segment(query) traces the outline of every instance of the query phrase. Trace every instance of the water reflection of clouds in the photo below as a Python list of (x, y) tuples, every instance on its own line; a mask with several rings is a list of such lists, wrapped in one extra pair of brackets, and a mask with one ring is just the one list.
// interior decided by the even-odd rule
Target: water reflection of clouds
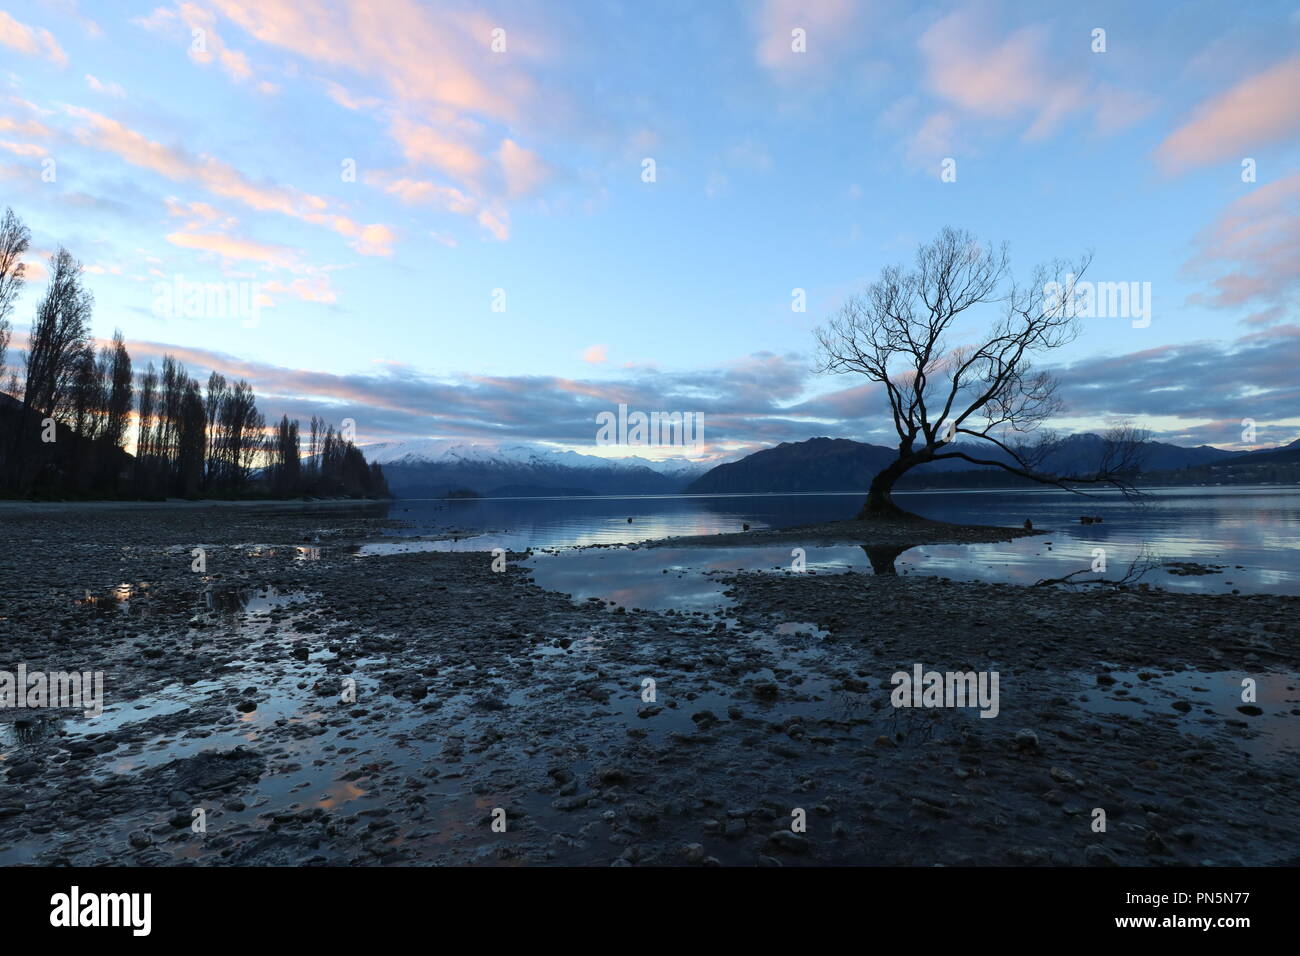
[[(570, 550), (535, 555), (528, 562), (538, 586), (585, 600), (594, 596), (627, 608), (653, 609), (727, 609), (734, 603), (723, 594), (727, 584), (718, 576), (742, 570), (787, 573), (790, 566), (789, 547), (773, 548), (682, 548)], [(1038, 539), (1022, 539), (1002, 545), (932, 545), (903, 550), (891, 549), (887, 560), (859, 546), (805, 547), (808, 571), (832, 573), (847, 569), (879, 574), (892, 573), (950, 577), (956, 580), (1026, 585), (1084, 570), (1079, 579), (1118, 579), (1145, 556), (1140, 549), (1109, 549), (1107, 572), (1091, 574), (1092, 550), (1076, 548), (1045, 548)], [(1234, 589), (1297, 593), (1300, 583), (1294, 573), (1252, 569), (1231, 569), (1206, 575), (1177, 576), (1158, 566), (1140, 580), (1172, 590), (1225, 592)]]
[[(1300, 593), (1300, 489), (1189, 488), (1163, 489), (1141, 506), (1107, 493), (1087, 499), (1056, 490), (908, 492), (899, 495), (906, 507), (938, 520), (1019, 527), (1028, 516), (1047, 535), (994, 544), (925, 546), (902, 551), (892, 562), (898, 573), (943, 576), (964, 580), (1026, 584), (1091, 568), (1093, 548), (1106, 548), (1109, 579), (1122, 576), (1132, 562), (1151, 554), (1167, 560), (1226, 565), (1224, 574), (1177, 576), (1159, 568), (1143, 580), (1171, 590)], [(486, 551), (496, 547), (517, 551), (631, 543), (680, 535), (706, 535), (767, 527), (787, 527), (850, 517), (860, 499), (859, 494), (686, 497), (527, 499), (471, 501), (445, 510), (421, 510), (422, 502), (395, 502), (390, 516), (411, 520), (410, 534), (446, 533), (451, 526), (466, 537), (448, 541), (376, 542), (361, 546), (362, 555), (404, 550)], [(602, 548), (599, 553), (617, 558), (596, 567), (578, 551), (542, 571), (559, 591), (609, 599), (616, 590), (643, 608), (725, 606), (707, 585), (686, 584), (677, 574), (685, 567), (691, 579), (712, 571), (769, 570), (791, 566), (790, 547), (671, 549)], [(845, 568), (885, 570), (891, 562), (874, 561), (857, 546), (806, 549), (809, 570)], [(1103, 514), (1103, 524), (1080, 525), (1079, 514)]]
[[(1137, 672), (1111, 671), (1110, 675), (1117, 682), (1109, 691), (1097, 685), (1095, 672), (1072, 674), (1082, 692), (1074, 701), (1086, 713), (1137, 716), (1171, 722), (1194, 737), (1225, 733), (1237, 739), (1243, 750), (1265, 757), (1283, 751), (1300, 751), (1300, 717), (1293, 712), (1300, 699), (1300, 675), (1289, 673), (1206, 672), (1193, 670), (1164, 674), (1147, 674), (1145, 681)], [(1237, 709), (1242, 705), (1243, 676), (1256, 680), (1257, 704), (1264, 713), (1248, 717)], [(1175, 702), (1188, 702), (1193, 708), (1184, 714), (1170, 706)]]

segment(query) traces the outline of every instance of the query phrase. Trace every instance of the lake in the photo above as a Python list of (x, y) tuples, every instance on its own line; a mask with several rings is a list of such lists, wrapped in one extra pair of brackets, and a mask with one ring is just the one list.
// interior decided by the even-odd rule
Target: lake
[[(898, 574), (942, 575), (954, 579), (1028, 584), (1082, 570), (1081, 578), (1121, 578), (1135, 561), (1153, 566), (1140, 581), (1168, 590), (1300, 594), (1300, 488), (1289, 486), (1163, 487), (1138, 503), (1108, 491), (1087, 498), (1057, 489), (953, 490), (896, 493), (898, 504), (925, 517), (957, 523), (1021, 526), (1026, 519), (1049, 534), (994, 544), (920, 546), (897, 554), (892, 565)], [(581, 597), (601, 597), (629, 607), (717, 607), (726, 604), (708, 571), (790, 568), (790, 547), (575, 549), (581, 546), (631, 544), (668, 537), (787, 527), (850, 518), (862, 504), (862, 493), (842, 494), (537, 498), (440, 501), (405, 499), (391, 503), (388, 516), (411, 523), (399, 533), (415, 541), (362, 545), (362, 555), (402, 550), (559, 550), (531, 558), (538, 584)], [(805, 547), (809, 570), (873, 569), (873, 556), (854, 546)], [(1100, 549), (1105, 551), (1106, 572), (1090, 571)], [(420, 537), (451, 532), (459, 539), (433, 542)], [(1082, 525), (1082, 515), (1102, 517), (1101, 524)]]

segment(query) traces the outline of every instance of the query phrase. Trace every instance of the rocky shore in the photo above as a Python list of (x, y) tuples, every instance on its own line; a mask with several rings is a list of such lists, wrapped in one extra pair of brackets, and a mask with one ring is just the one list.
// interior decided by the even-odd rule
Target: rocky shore
[[(393, 533), (382, 508), (267, 507), (230, 509), (4, 508), (0, 518), (0, 671), (103, 671), (106, 711), (96, 719), (71, 710), (0, 709), (0, 862), (7, 864), (151, 865), (548, 864), (609, 865), (1207, 865), (1300, 863), (1300, 598), (1170, 594), (1138, 587), (1080, 592), (861, 573), (742, 572), (726, 578), (733, 606), (722, 612), (631, 612), (604, 600), (577, 601), (534, 585), (528, 556), (457, 552), (360, 556), (356, 545)], [(1000, 703), (992, 720), (970, 707), (894, 707), (892, 674), (924, 670), (999, 674)], [(925, 525), (764, 533), (764, 543), (841, 541), (890, 547), (938, 541), (1001, 541), (1024, 532)]]

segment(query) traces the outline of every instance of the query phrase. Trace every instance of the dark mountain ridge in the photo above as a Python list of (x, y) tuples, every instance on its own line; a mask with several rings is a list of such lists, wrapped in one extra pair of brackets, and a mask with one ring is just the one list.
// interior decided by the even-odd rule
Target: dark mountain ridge
[[(897, 456), (896, 448), (822, 437), (775, 446), (711, 469), (686, 487), (687, 494), (776, 493), (865, 491), (874, 475)], [(1001, 482), (1012, 485), (1027, 481), (994, 466), (977, 466), (960, 459), (948, 459), (919, 466), (900, 478), (899, 488), (934, 486), (988, 486)], [(1142, 472), (1166, 471), (1212, 465), (1243, 457), (1238, 454), (1204, 445), (1189, 448), (1160, 442), (1146, 442), (1141, 453)], [(1098, 469), (1105, 447), (1105, 439), (1089, 432), (1066, 437), (1047, 459), (1043, 470), (1059, 474), (1087, 474)], [(957, 443), (953, 448), (983, 459), (1011, 461), (1003, 451), (985, 443)]]

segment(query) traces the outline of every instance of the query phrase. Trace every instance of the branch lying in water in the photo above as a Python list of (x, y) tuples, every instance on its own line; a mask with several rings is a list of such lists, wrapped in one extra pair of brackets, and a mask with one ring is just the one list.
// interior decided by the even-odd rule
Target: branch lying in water
[(1040, 579), (1031, 586), (1037, 587), (1062, 584), (1072, 587), (1080, 585), (1105, 585), (1116, 587), (1128, 585), (1138, 581), (1161, 566), (1161, 559), (1144, 546), (1142, 553), (1131, 563), (1123, 577), (1116, 579), (1098, 578), (1075, 580), (1079, 575), (1095, 573), (1091, 568), (1079, 570), (1061, 577)]

